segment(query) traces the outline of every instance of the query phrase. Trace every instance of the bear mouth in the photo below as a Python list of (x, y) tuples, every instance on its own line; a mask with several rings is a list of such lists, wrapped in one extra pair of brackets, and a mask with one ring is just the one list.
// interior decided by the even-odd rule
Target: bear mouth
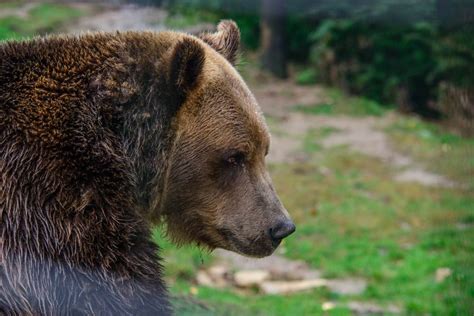
[(261, 235), (253, 238), (247, 238), (243, 240), (239, 238), (231, 231), (227, 229), (219, 229), (218, 231), (221, 236), (227, 241), (226, 245), (221, 246), (221, 248), (238, 253), (245, 256), (254, 257), (259, 258), (268, 256), (272, 254), (280, 244), (280, 241), (276, 242), (272, 241), (271, 238), (265, 238), (265, 235)]

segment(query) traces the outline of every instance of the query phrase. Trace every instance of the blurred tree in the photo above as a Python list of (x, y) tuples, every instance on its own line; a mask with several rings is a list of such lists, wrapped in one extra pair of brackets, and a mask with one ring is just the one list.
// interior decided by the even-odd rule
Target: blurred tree
[(288, 74), (287, 72), (286, 37), (286, 5), (285, 0), (262, 0), (261, 11), (261, 50), (262, 48), (261, 60), (263, 68), (280, 78), (286, 78)]

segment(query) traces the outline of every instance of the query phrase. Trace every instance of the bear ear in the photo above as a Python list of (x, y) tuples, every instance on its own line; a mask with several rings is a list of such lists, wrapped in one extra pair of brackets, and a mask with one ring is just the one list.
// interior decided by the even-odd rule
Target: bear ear
[(240, 45), (240, 33), (239, 29), (237, 25), (234, 21), (230, 20), (223, 20), (218, 24), (217, 28), (217, 32), (213, 33), (204, 33), (199, 35), (198, 37), (208, 44), (215, 50), (226, 58), (231, 64), (235, 65), (236, 60)]
[(170, 82), (183, 97), (197, 85), (202, 71), (205, 59), (205, 55), (203, 47), (195, 40), (191, 38), (185, 38), (178, 42), (173, 49), (170, 68)]

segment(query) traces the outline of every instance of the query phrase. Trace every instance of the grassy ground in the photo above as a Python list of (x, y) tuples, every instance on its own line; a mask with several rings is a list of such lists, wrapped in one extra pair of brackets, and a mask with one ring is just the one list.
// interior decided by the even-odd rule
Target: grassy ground
[(467, 139), (451, 133), (444, 132), (439, 126), (421, 121), (415, 118), (408, 118), (404, 117), (399, 119), (391, 126), (387, 129), (387, 133), (392, 137), (393, 143), (399, 150), (417, 158), (418, 160), (428, 162), (428, 165), (431, 169), (444, 174), (461, 182), (467, 189), (474, 190), (474, 139)]
[[(304, 141), (302, 149), (312, 155), (311, 162), (303, 164), (273, 164), (270, 170), (277, 189), (298, 226), (297, 233), (286, 241), (283, 246), (287, 257), (302, 260), (323, 271), (326, 277), (362, 277), (368, 280), (369, 288), (361, 295), (349, 299), (385, 304), (394, 303), (402, 307), (407, 314), (458, 315), (470, 315), (473, 310), (474, 287), (473, 258), (474, 223), (472, 186), (474, 142), (442, 131), (433, 125), (411, 117), (397, 116), (396, 122), (386, 130), (400, 150), (410, 153), (422, 164), (457, 181), (461, 187), (451, 188), (436, 188), (413, 184), (399, 183), (392, 180), (393, 170), (379, 160), (351, 152), (342, 147), (323, 151), (315, 142)], [(197, 286), (190, 282), (196, 269), (213, 261), (206, 253), (203, 258), (197, 249), (176, 250), (171, 244), (164, 243), (164, 256), (168, 261), (168, 275), (174, 282), (173, 290), (178, 293), (190, 293), (207, 304), (216, 315), (224, 315), (236, 309), (252, 315), (346, 315), (350, 312), (342, 307), (324, 313), (320, 305), (325, 301), (344, 302), (349, 298), (335, 295), (320, 289), (305, 293), (285, 296), (245, 295)], [(435, 280), (436, 269), (443, 267), (451, 268), (452, 274), (440, 283)], [(320, 139), (333, 131), (326, 129), (309, 131), (311, 139)], [(336, 106), (334, 110), (339, 113), (352, 114)], [(344, 107), (357, 106), (357, 101), (351, 104), (349, 98)]]
[(325, 92), (327, 101), (323, 103), (316, 104), (313, 106), (304, 106), (298, 105), (294, 108), (296, 111), (300, 111), (304, 113), (316, 115), (339, 115), (362, 116), (381, 116), (387, 112), (387, 108), (379, 104), (375, 101), (362, 97), (358, 97), (348, 96), (342, 93), (339, 89), (327, 88)]

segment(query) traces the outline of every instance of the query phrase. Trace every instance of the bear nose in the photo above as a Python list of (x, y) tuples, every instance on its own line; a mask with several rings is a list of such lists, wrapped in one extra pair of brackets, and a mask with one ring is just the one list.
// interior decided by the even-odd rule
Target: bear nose
[(294, 232), (296, 228), (294, 224), (291, 220), (285, 220), (280, 222), (275, 226), (270, 229), (270, 235), (273, 240), (278, 241), (288, 236)]

